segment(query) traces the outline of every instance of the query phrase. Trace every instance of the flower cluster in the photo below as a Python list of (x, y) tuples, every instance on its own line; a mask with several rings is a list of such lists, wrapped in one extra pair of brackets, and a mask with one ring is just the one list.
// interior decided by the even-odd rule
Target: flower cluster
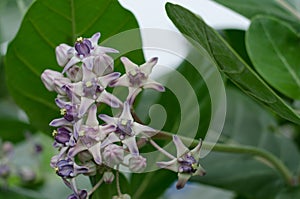
[[(98, 174), (103, 176), (99, 182), (94, 186), (100, 186), (101, 182), (111, 183), (114, 179), (114, 173), (118, 176), (118, 170), (120, 165), (125, 166), (132, 172), (141, 172), (147, 167), (147, 160), (140, 154), (137, 140), (142, 139), (150, 140), (152, 136), (158, 133), (157, 130), (136, 121), (132, 114), (133, 106), (135, 99), (142, 90), (151, 88), (160, 92), (165, 90), (161, 84), (153, 80), (149, 76), (153, 68), (157, 64), (158, 58), (153, 58), (140, 66), (137, 65), (125, 57), (121, 57), (120, 59), (125, 68), (126, 73), (122, 75), (118, 72), (114, 72), (114, 60), (107, 54), (112, 53), (119, 53), (115, 49), (104, 47), (97, 44), (100, 37), (100, 33), (96, 33), (90, 38), (85, 38), (79, 37), (73, 47), (63, 43), (56, 48), (56, 58), (59, 66), (63, 67), (62, 72), (46, 69), (41, 76), (42, 80), (46, 88), (57, 93), (56, 104), (60, 109), (61, 117), (50, 122), (50, 126), (54, 127), (53, 135), (55, 140), (53, 145), (60, 151), (51, 160), (51, 166), (73, 192), (68, 198), (78, 198), (82, 199), (87, 198), (98, 187), (95, 187), (90, 191), (78, 189), (76, 185), (75, 177), (80, 174), (91, 176)], [(190, 156), (183, 157), (181, 153), (180, 159), (177, 164), (180, 168), (177, 172), (190, 174), (195, 173), (198, 162)], [(108, 91), (110, 87), (116, 87), (120, 86), (128, 88), (128, 96), (124, 102), (120, 101), (117, 97)], [(99, 113), (99, 106), (104, 105), (115, 108), (120, 112), (114, 117), (105, 114)], [(125, 196), (130, 198), (128, 194), (123, 195), (119, 192), (115, 198), (121, 198)], [(159, 163), (159, 166), (168, 168), (167, 164)], [(100, 124), (98, 118), (102, 121)], [(190, 166), (188, 161), (192, 162)]]
[[(16, 154), (15, 151), (16, 146), (12, 143), (8, 141), (2, 142), (2, 140), (0, 140), (0, 188), (11, 185), (11, 179), (14, 179), (15, 183), (22, 185), (25, 185), (37, 183), (41, 180), (40, 176), (38, 179), (38, 174), (31, 165), (24, 164), (20, 165), (21, 164), (16, 163), (16, 159), (20, 158), (19, 157), (19, 154)], [(32, 152), (29, 157), (34, 156), (31, 158), (38, 158), (42, 150), (42, 146), (41, 145), (36, 143), (32, 146), (32, 143), (28, 144), (32, 147), (32, 151), (30, 152)], [(28, 155), (26, 154), (20, 154), (22, 155)], [(37, 159), (36, 159), (37, 163), (39, 163)], [(36, 166), (40, 166), (38, 165), (33, 165)], [(18, 179), (18, 181), (15, 180)]]

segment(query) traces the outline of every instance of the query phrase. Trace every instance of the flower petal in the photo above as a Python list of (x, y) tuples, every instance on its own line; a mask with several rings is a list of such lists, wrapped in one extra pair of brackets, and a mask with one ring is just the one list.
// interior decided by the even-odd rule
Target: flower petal
[(128, 89), (129, 91), (126, 101), (128, 101), (129, 105), (131, 106), (133, 104), (136, 97), (142, 90), (141, 88), (135, 88), (129, 87)]
[(108, 93), (107, 91), (103, 90), (101, 94), (100, 94), (96, 100), (97, 102), (101, 102), (106, 104), (114, 108), (120, 108), (118, 107), (122, 106), (122, 102), (116, 97), (112, 94)]
[(52, 120), (49, 125), (53, 127), (65, 126), (66, 124), (67, 126), (70, 125), (72, 124), (64, 118), (58, 118), (53, 120)]
[(177, 135), (173, 135), (173, 141), (176, 147), (177, 153), (177, 158), (181, 157), (183, 155), (189, 151), (189, 149), (183, 144), (181, 140)]
[(158, 131), (148, 126), (140, 124), (136, 122), (134, 122), (133, 124), (133, 128), (132, 126), (134, 133), (135, 131), (135, 135), (137, 136), (142, 133), (142, 135), (146, 136), (147, 137), (151, 137), (155, 135)]
[(127, 74), (129, 72), (132, 70), (136, 70), (134, 69), (138, 68), (138, 65), (137, 65), (130, 60), (126, 57), (121, 57), (120, 59), (124, 66)]
[(108, 85), (112, 87), (121, 86), (129, 87), (130, 86), (128, 78), (126, 74), (124, 75), (123, 75), (118, 79), (113, 81)]
[(120, 116), (121, 120), (122, 119), (133, 121), (133, 119), (132, 115), (130, 111), (130, 106), (126, 100), (124, 103), (124, 104), (122, 112)]
[(109, 124), (115, 124), (116, 126), (117, 122), (117, 119), (112, 117), (105, 114), (99, 114), (98, 117), (106, 123)]
[(192, 156), (198, 161), (200, 158), (200, 151), (202, 144), (202, 139), (200, 139), (198, 145), (193, 149), (191, 151)]
[(103, 164), (102, 163), (102, 159), (100, 149), (101, 151), (101, 146), (100, 142), (90, 147), (88, 150), (92, 155), (94, 159), (95, 162), (99, 165)]
[(107, 86), (108, 85), (113, 81), (119, 78), (120, 74), (119, 72), (114, 72), (112, 73), (111, 73), (107, 75), (100, 77), (98, 79), (103, 87), (106, 88)]
[(78, 57), (75, 56), (74, 55), (66, 65), (63, 70), (62, 73), (64, 73), (71, 67), (81, 61)]
[(143, 84), (143, 88), (145, 89), (150, 88), (156, 90), (160, 92), (164, 92), (165, 91), (165, 87), (161, 84), (153, 80), (149, 79)]
[(175, 157), (175, 159), (165, 162), (158, 162), (156, 163), (158, 167), (165, 169), (167, 169), (173, 171), (177, 173), (178, 171), (178, 169), (179, 165), (177, 160)]
[(113, 144), (112, 143), (120, 141), (119, 137), (114, 133), (113, 133), (109, 134), (109, 136), (102, 142), (101, 147), (102, 148), (103, 148), (109, 145), (109, 144)]
[(154, 57), (152, 58), (145, 63), (140, 66), (140, 70), (146, 74), (148, 75), (151, 74), (153, 67), (157, 64), (158, 60), (158, 58), (156, 57)]
[(87, 125), (91, 127), (98, 126), (99, 123), (97, 119), (97, 107), (94, 103), (90, 108), (88, 114), (86, 122), (86, 126)]
[(131, 136), (133, 137), (129, 137), (123, 140), (122, 143), (126, 145), (127, 146), (129, 150), (132, 155), (139, 155), (139, 152), (136, 141), (135, 136)]
[(81, 103), (79, 107), (79, 111), (78, 116), (80, 118), (86, 113), (89, 108), (95, 101), (95, 100), (89, 98), (83, 97), (81, 99)]
[(188, 174), (179, 173), (178, 176), (178, 181), (176, 185), (177, 190), (178, 189), (182, 189), (185, 185), (187, 181), (188, 181), (191, 176), (192, 175)]
[(96, 33), (90, 38), (89, 39), (91, 42), (93, 47), (99, 44), (98, 43), (98, 42), (101, 36), (101, 34), (102, 33), (98, 32)]

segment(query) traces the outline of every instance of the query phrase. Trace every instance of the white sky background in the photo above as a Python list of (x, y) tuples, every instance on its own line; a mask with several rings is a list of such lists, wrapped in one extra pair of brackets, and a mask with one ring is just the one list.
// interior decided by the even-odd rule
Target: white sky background
[[(154, 28), (172, 30), (178, 32), (176, 28), (168, 17), (165, 10), (165, 4), (168, 2), (178, 4), (186, 8), (199, 15), (211, 26), (218, 29), (229, 28), (242, 29), (246, 29), (249, 25), (249, 20), (214, 2), (210, 0), (143, 0), (118, 0), (121, 4), (135, 14), (141, 29), (146, 28)], [(159, 57), (159, 60), (158, 64), (169, 67), (176, 66), (180, 62), (180, 58), (174, 56), (157, 50), (144, 50), (145, 55), (146, 59), (150, 59), (152, 57)], [(160, 76), (163, 72), (154, 67), (153, 76)], [(147, 36), (141, 30), (142, 34), (143, 43), (147, 42)]]

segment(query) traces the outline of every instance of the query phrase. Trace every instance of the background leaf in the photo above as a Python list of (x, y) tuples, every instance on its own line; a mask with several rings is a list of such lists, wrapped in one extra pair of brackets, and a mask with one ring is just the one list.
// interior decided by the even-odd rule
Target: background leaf
[[(37, 0), (31, 7), (25, 16), (20, 29), (16, 37), (9, 45), (5, 63), (7, 85), (11, 94), (16, 102), (28, 115), (31, 123), (37, 128), (46, 131), (50, 129), (48, 125), (51, 120), (59, 116), (58, 110), (54, 103), (55, 94), (47, 91), (40, 79), (41, 73), (47, 68), (61, 71), (56, 62), (54, 48), (61, 43), (65, 43), (72, 45), (77, 36), (89, 37), (96, 32), (102, 32), (101, 42), (113, 35), (126, 30), (139, 27), (137, 22), (132, 14), (121, 7), (117, 0), (86, 0), (88, 1), (72, 0), (65, 1), (57, 0)], [(141, 49), (137, 52), (131, 53), (129, 57), (137, 62), (144, 59)], [(141, 41), (139, 33), (135, 37), (137, 42)]]
[(280, 21), (274, 18), (261, 16), (253, 19), (247, 32), (246, 39), (247, 50), (255, 68), (260, 75), (271, 85), (282, 93), (291, 98), (296, 99), (300, 99), (300, 68), (299, 64), (300, 38), (296, 31), (287, 24)]
[[(213, 0), (233, 10), (250, 19), (257, 15), (266, 15), (273, 16), (289, 23), (290, 24), (299, 31), (300, 31), (300, 26), (299, 19), (289, 11), (281, 5), (279, 4), (277, 0), (265, 0), (261, 1), (253, 0), (246, 0), (242, 1), (238, 0)], [(292, 7), (295, 11), (300, 13), (300, 9), (299, 2), (298, 0), (284, 0), (288, 5)]]
[(167, 14), (176, 26), (181, 32), (200, 44), (210, 55), (215, 61), (219, 67), (220, 71), (224, 72), (230, 80), (234, 83), (243, 91), (247, 94), (268, 107), (282, 117), (286, 119), (299, 124), (300, 120), (299, 116), (271, 89), (266, 84), (237, 54), (221, 37), (217, 32), (210, 27), (200, 18), (186, 9), (180, 6), (169, 3), (166, 6)]

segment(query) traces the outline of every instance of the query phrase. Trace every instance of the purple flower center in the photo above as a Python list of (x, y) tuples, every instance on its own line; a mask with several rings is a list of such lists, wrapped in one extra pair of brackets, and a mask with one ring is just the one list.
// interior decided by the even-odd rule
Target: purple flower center
[(86, 190), (82, 190), (78, 191), (78, 193), (74, 193), (70, 195), (69, 195), (67, 199), (86, 199), (88, 194)]
[(136, 70), (132, 70), (128, 73), (129, 81), (132, 87), (133, 86), (137, 86), (137, 87), (141, 86), (142, 82), (146, 79), (147, 79), (146, 75), (138, 69), (134, 69)]
[(83, 87), (83, 91), (85, 96), (87, 97), (96, 98), (97, 94), (97, 93), (101, 93), (104, 89), (98, 82), (96, 78), (93, 79), (89, 81), (84, 82)]
[(180, 158), (178, 160), (179, 166), (180, 164), (179, 168), (179, 172), (182, 173), (186, 173), (191, 174), (196, 172), (198, 165), (197, 167), (197, 162), (193, 156), (189, 154), (186, 154), (184, 155)]
[(75, 177), (73, 176), (74, 170), (74, 165), (73, 167), (74, 163), (72, 161), (66, 160), (60, 160), (57, 164), (56, 171), (57, 175), (61, 176), (62, 177)]
[(132, 127), (131, 129), (132, 123), (132, 121), (123, 119), (121, 119), (118, 123), (116, 133), (119, 134), (119, 138), (122, 140), (125, 139), (126, 136), (133, 136)]
[(71, 132), (67, 129), (64, 127), (60, 127), (62, 128), (59, 128), (58, 127), (57, 132), (55, 136), (55, 141), (61, 144), (62, 144), (66, 145), (69, 141), (71, 137)]
[(92, 45), (91, 41), (87, 39), (83, 39), (82, 37), (79, 37), (76, 42), (75, 45), (75, 50), (77, 51), (78, 55), (78, 56), (82, 56), (84, 57), (88, 56), (93, 48)]

